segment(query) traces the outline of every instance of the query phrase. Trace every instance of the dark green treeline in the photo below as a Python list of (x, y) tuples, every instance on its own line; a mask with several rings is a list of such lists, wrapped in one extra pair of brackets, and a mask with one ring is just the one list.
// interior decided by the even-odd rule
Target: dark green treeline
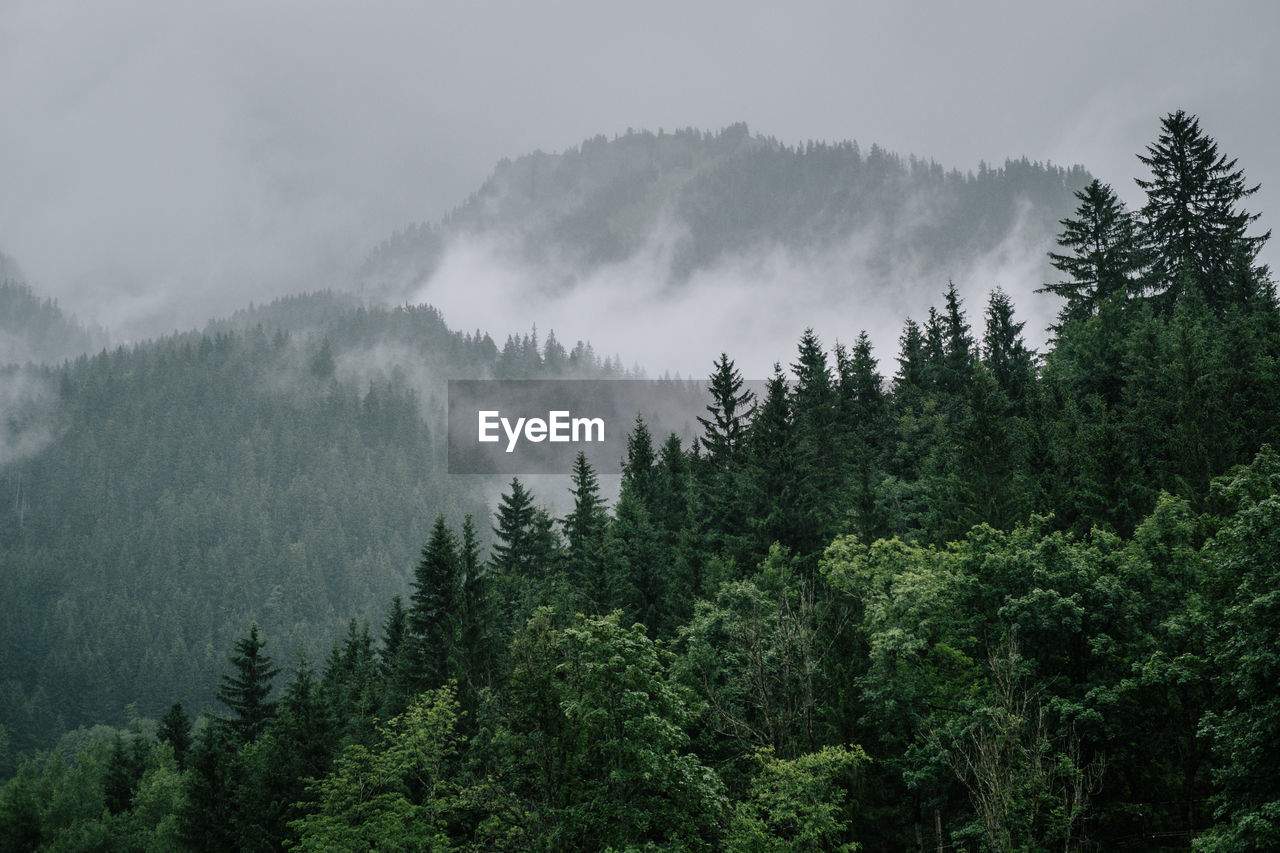
[(973, 322), (953, 286), (922, 322), (906, 322), (895, 367), (880, 366), (865, 335), (829, 350), (810, 333), (758, 400), (745, 393), (731, 358), (716, 361), (702, 437), (693, 448), (634, 427), (617, 500), (606, 507), (594, 471), (580, 458), (571, 471), (572, 510), (555, 518), (515, 479), (490, 520), (494, 545), (484, 558), (474, 515), (458, 527), (440, 516), (420, 554), (408, 599), (392, 598), (377, 629), (354, 620), (319, 666), (301, 658), (283, 680), (256, 625), (239, 635), (217, 694), (224, 713), (193, 725), (180, 704), (155, 723), (69, 734), (57, 751), (26, 762), (0, 795), (0, 834), (11, 849), (430, 850), (1270, 850), (1280, 847), (1280, 456), (1280, 309), (1244, 201), (1254, 190), (1189, 115), (1171, 113), (1145, 154), (1147, 205), (1130, 213), (1104, 183), (1085, 187), (1051, 258), (1062, 277), (1045, 288), (1065, 298), (1049, 353), (1030, 352), (1008, 296), (996, 291)]

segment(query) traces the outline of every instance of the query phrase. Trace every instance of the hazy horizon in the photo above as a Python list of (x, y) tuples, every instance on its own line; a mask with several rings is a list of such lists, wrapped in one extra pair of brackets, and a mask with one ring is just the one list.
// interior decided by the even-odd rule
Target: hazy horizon
[[(107, 10), (70, 2), (13, 2), (0, 12), (0, 104), (11, 130), (0, 141), (6, 191), (0, 195), (0, 250), (17, 260), (32, 287), (83, 320), (108, 327), (116, 342), (199, 325), (248, 304), (302, 291), (351, 288), (355, 268), (373, 246), (410, 223), (434, 223), (478, 188), (500, 158), (564, 151), (595, 135), (688, 127), (715, 130), (739, 121), (788, 145), (848, 139), (966, 171), (1016, 158), (1085, 167), (1135, 204), (1139, 152), (1156, 137), (1160, 116), (1185, 108), (1262, 189), (1247, 205), (1268, 229), (1280, 174), (1269, 151), (1276, 115), (1263, 108), (1280, 65), (1269, 45), (1280, 11), (1264, 2), (1235, 3), (1223, 12), (1191, 3), (1083, 4), (1069, 16), (991, 2), (967, 7), (927, 6), (906, 17), (895, 4), (806, 3), (782, 13), (761, 5), (650, 6), (644, 16), (623, 17), (592, 4), (568, 2), (537, 9), (518, 3), (426, 9), (393, 2), (374, 15), (288, 4), (186, 8), (145, 0)], [(439, 305), (454, 328), (483, 327), (497, 338), (537, 325), (641, 363), (649, 354), (624, 339), (624, 330), (595, 322), (601, 305), (567, 303), (476, 324), (480, 304), (462, 297)], [(823, 321), (819, 291), (768, 335), (747, 338), (768, 343), (761, 362), (789, 356), (774, 344)], [(1015, 293), (1030, 330), (1053, 313), (1050, 303), (1031, 305)], [(975, 319), (988, 284), (958, 280)], [(873, 316), (881, 350), (905, 317)], [(854, 324), (824, 333), (827, 344), (856, 335)], [(987, 277), (1007, 288), (1017, 264)]]

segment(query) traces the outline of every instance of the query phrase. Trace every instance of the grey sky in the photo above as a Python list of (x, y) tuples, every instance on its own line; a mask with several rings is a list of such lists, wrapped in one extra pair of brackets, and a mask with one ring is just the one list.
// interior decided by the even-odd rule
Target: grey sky
[(293, 290), (342, 285), (347, 266), (396, 228), (412, 221), (434, 221), (478, 186), (498, 158), (567, 148), (596, 133), (692, 126), (713, 130), (739, 120), (786, 143), (850, 138), (965, 169), (1018, 156), (1085, 165), (1134, 202), (1137, 152), (1155, 138), (1160, 115), (1179, 107), (1200, 115), (1203, 126), (1263, 189), (1250, 203), (1268, 228), (1280, 203), (1280, 170), (1275, 161), (1280, 6), (1268, 1), (1211, 5), (1187, 2), (1078, 2), (1049, 8), (1025, 3), (775, 3), (419, 2), (334, 3), (0, 0), (0, 249), (20, 261), (33, 285), (78, 314), (130, 334), (198, 324), (211, 314)]

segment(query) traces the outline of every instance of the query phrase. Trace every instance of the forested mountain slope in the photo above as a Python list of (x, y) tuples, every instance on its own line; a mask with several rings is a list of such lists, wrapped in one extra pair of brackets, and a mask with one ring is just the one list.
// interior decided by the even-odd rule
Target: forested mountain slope
[(440, 223), (413, 225), (385, 242), (366, 260), (364, 286), (376, 291), (411, 293), (434, 273), (452, 240), (480, 237), (530, 270), (530, 285), (566, 287), (601, 267), (643, 254), (658, 255), (649, 286), (657, 293), (733, 256), (763, 254), (775, 248), (811, 255), (856, 245), (858, 288), (901, 287), (923, 281), (944, 281), (1010, 239), (1026, 245), (1047, 246), (1071, 203), (1071, 193), (1089, 180), (1086, 171), (1019, 160), (965, 174), (913, 157), (904, 158), (875, 146), (864, 152), (856, 143), (810, 143), (792, 147), (752, 133), (741, 123), (714, 134), (690, 129), (672, 133), (630, 132), (611, 140), (599, 135), (562, 154), (535, 153), (502, 163), (475, 194)]
[[(383, 601), (405, 588), (407, 575), (433, 516), (486, 512), (481, 485), (443, 473), (444, 378), (526, 375), (531, 340), (511, 341), (501, 352), (488, 337), (456, 334), (433, 309), (364, 310), (347, 297), (323, 294), (287, 299), (190, 333), (79, 358), (65, 365), (23, 372), (27, 424), (6, 424), (10, 460), (0, 471), (0, 573), (5, 591), (6, 618), (0, 621), (0, 713), (14, 755), (69, 727), (117, 718), (129, 702), (152, 714), (176, 697), (203, 708), (224, 660), (226, 647), (248, 621), (257, 620), (275, 643), (322, 658), (329, 636), (353, 616), (377, 621)], [(601, 368), (586, 348), (562, 354), (562, 371), (591, 376)]]
[[(490, 515), (458, 519), (466, 494), (422, 525), (430, 500), (382, 494), (431, 479), (412, 468), (435, 440), (418, 419), (408, 379), (364, 374), (379, 323), (419, 330), (401, 341), (431, 366), (488, 364), (499, 375), (555, 375), (576, 357), (557, 345), (449, 334), (433, 310), (347, 313), (322, 296), (268, 309), (309, 316), (313, 332), (267, 333), (248, 312), (227, 329), (108, 354), (47, 373), (69, 403), (68, 454), (41, 452), (5, 469), (7, 495), (27, 481), (72, 500), (65, 520), (37, 495), (5, 515), (19, 588), (35, 602), (6, 639), (5, 666), (38, 684), (27, 712), (65, 677), (60, 703), (123, 678), (171, 684), (145, 636), (130, 636), (95, 658), (113, 610), (153, 621), (198, 563), (220, 581), (197, 602), (209, 668), (227, 654), (205, 696), (220, 712), (194, 722), (186, 707), (65, 735), (57, 749), (27, 758), (0, 792), (0, 842), (9, 849), (754, 850), (1280, 850), (1280, 655), (1280, 391), (1280, 300), (1259, 252), (1270, 236), (1244, 206), (1253, 189), (1190, 115), (1171, 113), (1142, 157), (1146, 204), (1132, 212), (1100, 181), (1079, 189), (1050, 259), (1061, 307), (1049, 350), (1032, 352), (1008, 295), (995, 289), (980, 310), (948, 285), (923, 322), (905, 321), (895, 362), (877, 358), (866, 335), (829, 347), (811, 330), (754, 398), (728, 353), (715, 361), (702, 433), (691, 447), (637, 423), (629, 435), (618, 497), (609, 505), (583, 454), (568, 470), (571, 508), (558, 518), (515, 478)], [(405, 596), (347, 601), (353, 620), (341, 631), (339, 595), (374, 596), (380, 551), (365, 551), (350, 517), (405, 549), (423, 543)], [(282, 616), (297, 598), (304, 632), (331, 625), (325, 659), (296, 655)], [(136, 443), (139, 425), (171, 435), (139, 411), (165, 411), (215, 453), (172, 439)], [(107, 582), (99, 554), (113, 549), (149, 571), (131, 588)], [(168, 374), (184, 408), (131, 407), (130, 397)], [(174, 468), (170, 491), (120, 488), (134, 472)], [(334, 479), (371, 477), (352, 492)], [(139, 506), (103, 506), (137, 493)]]
[(9, 267), (15, 277), (5, 278), (4, 258), (0, 255), (0, 365), (55, 362), (99, 349), (107, 344), (107, 335), (99, 328), (87, 328), (69, 317), (52, 301), (39, 299), (30, 287), (20, 282), (15, 264)]

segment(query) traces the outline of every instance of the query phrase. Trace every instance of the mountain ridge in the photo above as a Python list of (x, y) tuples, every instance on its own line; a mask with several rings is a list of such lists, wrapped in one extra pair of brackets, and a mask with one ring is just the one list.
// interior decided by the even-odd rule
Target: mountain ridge
[(933, 160), (895, 154), (873, 144), (865, 153), (856, 142), (808, 142), (792, 147), (752, 132), (741, 122), (714, 133), (688, 129), (672, 132), (632, 131), (610, 140), (600, 134), (558, 154), (539, 152), (500, 161), (479, 189), (435, 224), (413, 224), (387, 238), (370, 252), (360, 269), (360, 287), (379, 293), (403, 293), (433, 276), (453, 241), (488, 234), (516, 261), (529, 265), (530, 276), (566, 288), (595, 270), (634, 257), (664, 224), (676, 228), (669, 261), (657, 269), (674, 286), (730, 257), (771, 247), (822, 252), (871, 232), (878, 244), (867, 257), (869, 273), (877, 279), (890, 275), (908, 259), (918, 263), (934, 294), (939, 280), (996, 247), (1020, 226), (1026, 239), (1050, 246), (1059, 222), (1071, 209), (1072, 192), (1090, 179), (1086, 169), (1012, 158), (996, 169), (980, 163), (976, 171), (947, 170)]

